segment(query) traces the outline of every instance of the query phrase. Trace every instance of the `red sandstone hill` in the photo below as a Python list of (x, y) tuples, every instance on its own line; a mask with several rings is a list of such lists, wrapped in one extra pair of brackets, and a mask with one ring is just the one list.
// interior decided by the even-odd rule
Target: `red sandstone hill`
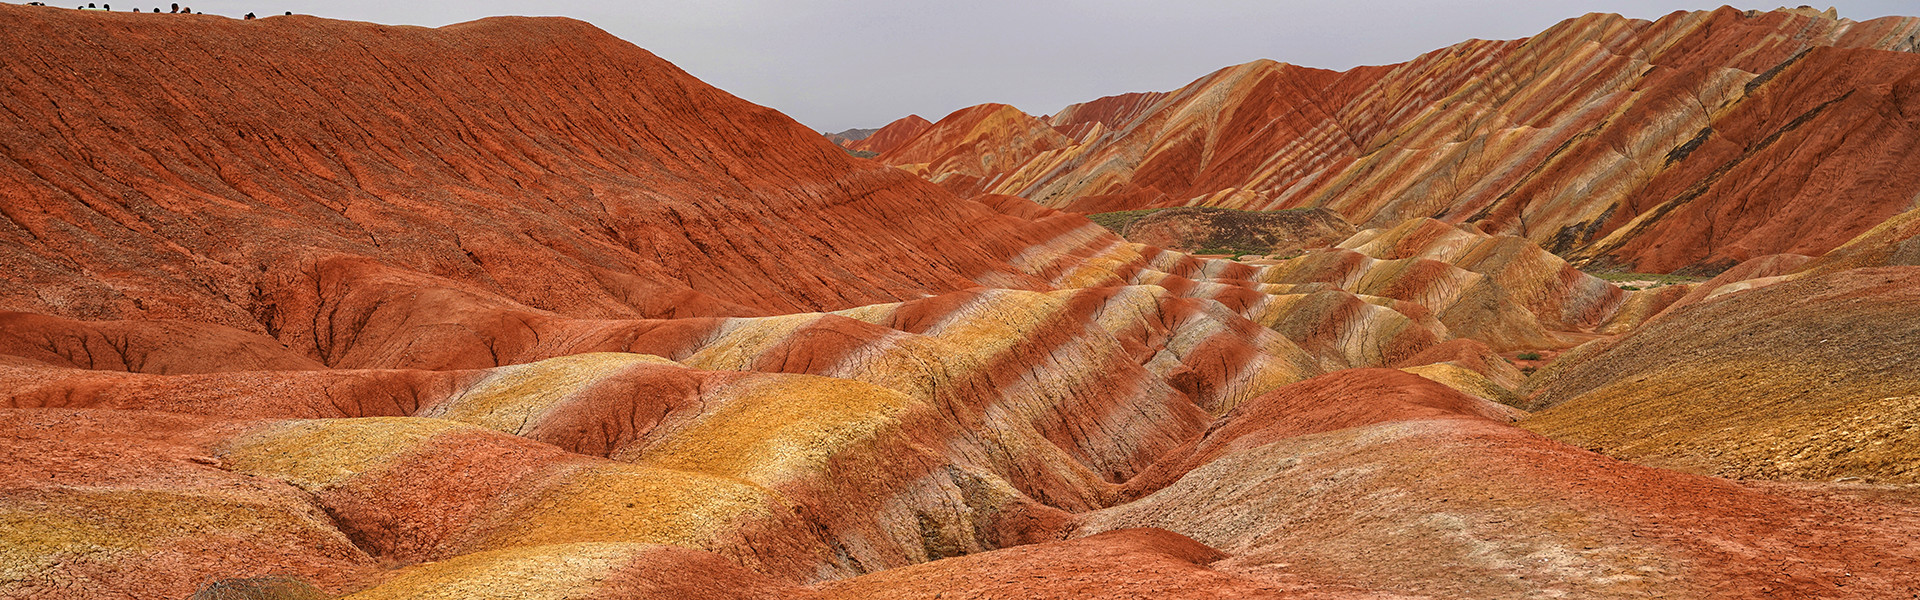
[(957, 111), (882, 154), (878, 159), (923, 176), (963, 196), (972, 196), (989, 183), (986, 179), (1003, 175), (1016, 169), (1034, 155), (1070, 145), (1071, 140), (1044, 121), (1005, 104), (986, 104)]
[[(1800, 459), (1808, 420), (1752, 418), (1750, 392), (1790, 386), (1801, 372), (1863, 380), (1832, 388), (1907, 394), (1909, 331), (1870, 326), (1912, 312), (1913, 212), (1861, 234), (1831, 254), (1754, 260), (1705, 285), (1629, 291), (1582, 272), (1528, 239), (1424, 217), (1394, 221), (1288, 260), (1216, 261), (1123, 240), (1093, 222), (1010, 195), (953, 196), (973, 174), (932, 183), (856, 158), (781, 115), (719, 92), (640, 49), (566, 19), (495, 19), (431, 30), (279, 16), (255, 21), (0, 6), (6, 91), (0, 102), (0, 514), (0, 597), (45, 598), (769, 598), (1369, 598), (1909, 597), (1919, 592), (1920, 496), (1908, 487), (1725, 480), (1621, 461), (1511, 426), (1525, 400), (1570, 399), (1528, 426), (1573, 440), (1660, 439), (1616, 456), (1648, 463), (1742, 449), (1737, 465)], [(1065, 110), (1050, 123), (997, 107), (930, 127), (1024, 151), (907, 143), (892, 151), (936, 164), (1010, 164), (1028, 151), (1115, 131), (1164, 96), (1142, 95)], [(1852, 403), (1856, 393), (1812, 413), (1846, 417), (1863, 445), (1911, 423), (1911, 397)], [(1750, 382), (1709, 360), (1728, 337), (1821, 367)], [(1566, 349), (1594, 338), (1530, 380), (1495, 352)], [(1646, 433), (1649, 413), (1698, 416), (1743, 427)], [(1634, 390), (1692, 386), (1718, 399), (1636, 407)], [(1907, 476), (1911, 444), (1890, 443), (1860, 473)], [(1854, 364), (1810, 334), (1832, 332), (1885, 364)], [(1793, 444), (1726, 445), (1725, 430)], [(1555, 411), (1599, 428), (1554, 432)]]
[[(1746, 12), (1724, 8), (1708, 12), (1678, 12), (1653, 22), (1596, 14), (1568, 20), (1526, 40), (1465, 42), (1403, 63), (1333, 72), (1262, 60), (1222, 69), (1173, 92), (1116, 96), (1069, 107), (1051, 118), (1029, 117), (1007, 108), (975, 107), (943, 120), (908, 146), (917, 150), (880, 157), (967, 196), (988, 193), (1023, 196), (1055, 208), (1087, 213), (1170, 206), (1210, 206), (1250, 210), (1325, 207), (1364, 227), (1387, 226), (1409, 218), (1433, 217), (1527, 238), (1569, 258), (1654, 272), (1720, 270), (1749, 258), (1780, 253), (1818, 255), (1910, 207), (1920, 191), (1920, 168), (1907, 158), (1920, 139), (1914, 118), (1920, 55), (1913, 55), (1920, 19), (1888, 18), (1858, 23), (1811, 11)], [(986, 112), (1007, 125), (982, 128), (969, 116)]]
[(830, 141), (840, 146), (845, 147), (852, 143), (865, 139), (875, 133), (877, 129), (864, 129), (854, 128), (835, 133), (827, 133), (823, 135)]
[(724, 94), (652, 55), (582, 23), (565, 20), (493, 19), (434, 30), (283, 17), (244, 22), (216, 17), (97, 14), (5, 6), (5, 117), (0, 119), (0, 240), (5, 240), (0, 308), (79, 318), (185, 318), (288, 338), (310, 336), (324, 287), (435, 289), (454, 311), (471, 296), (580, 317), (753, 314), (841, 308), (981, 285), (1038, 286), (1005, 260), (1081, 222), (1027, 222), (946, 195), (912, 177), (855, 160), (783, 115)]
[(933, 124), (918, 115), (910, 115), (890, 123), (867, 137), (845, 144), (849, 149), (857, 151), (869, 151), (883, 154), (916, 137)]

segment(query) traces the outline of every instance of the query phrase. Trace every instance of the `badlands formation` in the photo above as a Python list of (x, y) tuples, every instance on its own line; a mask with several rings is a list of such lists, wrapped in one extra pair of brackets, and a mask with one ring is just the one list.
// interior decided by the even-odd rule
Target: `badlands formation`
[(1724, 8), (1709, 12), (1679, 12), (1651, 23), (1598, 13), (1566, 21), (1532, 38), (1509, 41), (1468, 41), (1398, 64), (1336, 72), (1262, 60), (1225, 68), (1172, 92), (1126, 94), (1073, 105), (1051, 116), (1034, 117), (1006, 105), (983, 105), (950, 114), (917, 138), (882, 154), (880, 160), (921, 174), (963, 196), (988, 193), (1022, 196), (1051, 207), (1087, 213), (1174, 206), (1204, 206), (1256, 210), (1323, 206), (1364, 227), (1385, 227), (1417, 216), (1475, 224), (1489, 233), (1519, 236), (1576, 261), (1639, 271), (1712, 273), (1770, 253), (1819, 255), (1913, 205), (1920, 192), (1920, 170), (1906, 165), (1920, 140), (1911, 116), (1920, 108), (1920, 18), (1886, 18), (1857, 23), (1806, 10), (1761, 13)]
[[(1470, 42), (1397, 65), (1335, 73), (1262, 62), (1226, 69), (1177, 92), (1108, 97), (1043, 118), (990, 104), (931, 123), (912, 117), (840, 146), (775, 111), (731, 97), (637, 47), (574, 20), (499, 18), (430, 30), (289, 16), (242, 20), (0, 5), (0, 449), (0, 598), (231, 599), (1024, 598), (1915, 598), (1920, 586), (1920, 166), (1908, 154), (1920, 134), (1914, 19), (1856, 23), (1809, 11), (1682, 13), (1651, 23), (1595, 14), (1518, 42)], [(1083, 214), (1193, 205), (1131, 222), (1174, 245), (1215, 230), (1264, 241), (1274, 258), (1209, 259), (1123, 238)], [(1599, 266), (1700, 276), (1619, 286)]]

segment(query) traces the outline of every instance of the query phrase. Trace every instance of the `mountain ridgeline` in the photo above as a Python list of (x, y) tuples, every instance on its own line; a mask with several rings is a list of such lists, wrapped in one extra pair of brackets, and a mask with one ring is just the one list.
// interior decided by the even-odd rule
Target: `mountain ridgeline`
[(1599, 13), (1568, 20), (1530, 38), (1508, 41), (1470, 40), (1397, 64), (1331, 71), (1263, 60), (1221, 69), (1175, 91), (1106, 97), (1039, 118), (1000, 104), (962, 109), (878, 158), (968, 196), (985, 193), (1020, 196), (1065, 211), (1093, 213), (1175, 206), (1204, 206), (1249, 210), (1323, 207), (1364, 228), (1426, 216), (1530, 240), (1584, 265), (1644, 272), (1714, 274), (1746, 259), (1773, 254), (1819, 255), (1920, 202), (1920, 164), (1908, 159), (1920, 144), (1919, 19), (1896, 16), (1858, 23), (1815, 10), (1746, 11), (1724, 8), (1703, 12), (1677, 12), (1652, 22)]

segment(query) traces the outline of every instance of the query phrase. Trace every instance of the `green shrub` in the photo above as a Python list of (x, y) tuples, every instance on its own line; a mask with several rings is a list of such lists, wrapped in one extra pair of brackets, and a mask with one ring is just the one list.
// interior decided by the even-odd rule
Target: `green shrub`
[(1711, 278), (1683, 275), (1651, 273), (1639, 273), (1616, 271), (1587, 271), (1588, 274), (1610, 282), (1649, 281), (1657, 282), (1657, 285), (1670, 285), (1688, 283), (1699, 283)]
[(1517, 355), (1516, 358), (1520, 360), (1536, 361), (1541, 359), (1542, 355), (1537, 352), (1525, 352)]
[(270, 576), (261, 578), (229, 579), (210, 583), (194, 594), (189, 600), (324, 600), (328, 597), (324, 592), (301, 580), (278, 576)]
[(1167, 209), (1162, 208), (1158, 209), (1146, 209), (1089, 214), (1085, 217), (1119, 235), (1124, 235), (1126, 227), (1133, 222), (1148, 215)]

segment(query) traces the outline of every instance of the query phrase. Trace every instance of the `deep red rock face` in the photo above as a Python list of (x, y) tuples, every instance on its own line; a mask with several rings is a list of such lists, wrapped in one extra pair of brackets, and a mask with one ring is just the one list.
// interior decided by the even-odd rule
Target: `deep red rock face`
[[(1649, 272), (1685, 270), (1713, 273), (1749, 258), (1780, 253), (1819, 255), (1911, 206), (1920, 191), (1920, 170), (1904, 159), (1913, 148), (1913, 77), (1920, 72), (1920, 58), (1910, 53), (1920, 21), (1891, 17), (1860, 23), (1804, 11), (1746, 12), (1725, 8), (1709, 12), (1677, 12), (1653, 23), (1597, 14), (1571, 19), (1525, 41), (1468, 41), (1400, 64), (1335, 72), (1264, 61), (1226, 68), (1173, 92), (1116, 96), (1068, 108), (1023, 129), (1050, 125), (1074, 141), (1064, 146), (959, 134), (961, 127), (919, 141), (940, 146), (885, 160), (966, 193), (1016, 194), (1053, 207), (1088, 213), (1166, 206), (1210, 206), (1254, 210), (1324, 206), (1367, 228), (1420, 217), (1475, 223), (1492, 233), (1522, 236), (1568, 257)], [(944, 153), (995, 159), (944, 166), (927, 158)]]
[(326, 368), (321, 363), (287, 349), (280, 342), (262, 335), (221, 326), (184, 321), (80, 321), (29, 313), (0, 312), (0, 356), (9, 356), (42, 364), (81, 369), (166, 374), (185, 374), (236, 371), (294, 371)]
[(1166, 95), (1161, 93), (1130, 93), (1103, 98), (1090, 102), (1070, 106), (1050, 118), (1051, 123), (1067, 135), (1077, 140), (1084, 140), (1094, 135), (1121, 127), (1138, 118)]
[[(1256, 133), (1275, 118), (1305, 128), (1336, 97), (1360, 98), (1405, 65), (1334, 73), (1269, 64), (1219, 73), (1212, 89), (1113, 97), (1038, 119), (1001, 106), (931, 123), (900, 122), (873, 136), (929, 168), (982, 167), (932, 183), (856, 158), (778, 114), (720, 93), (643, 51), (572, 20), (496, 19), (432, 30), (277, 17), (250, 21), (1, 6), (0, 102), (0, 440), (0, 597), (161, 599), (322, 594), (356, 600), (443, 598), (1300, 598), (1751, 597), (1911, 597), (1920, 501), (1904, 487), (1740, 483), (1621, 462), (1510, 426), (1532, 390), (1611, 417), (1638, 413), (1595, 394), (1625, 378), (1674, 400), (1706, 373), (1726, 398), (1754, 389), (1729, 372), (1690, 364), (1717, 335), (1765, 334), (1782, 353), (1844, 363), (1812, 333), (1838, 331), (1897, 367), (1912, 335), (1871, 322), (1912, 322), (1915, 211), (1885, 222), (1823, 256), (1788, 254), (1751, 261), (1702, 286), (1627, 291), (1580, 271), (1527, 238), (1427, 217), (1385, 221), (1292, 259), (1215, 260), (1126, 241), (1088, 220), (1015, 195), (977, 193), (1005, 181), (995, 170), (1126, 138), (1134, 124), (1159, 119), (1186, 137), (1139, 163), (1147, 183), (1073, 201), (1118, 203), (1232, 179), (1292, 139)], [(1393, 90), (1392, 99), (1511, 83), (1491, 75), (1526, 43), (1475, 43), (1423, 64), (1437, 85)], [(1857, 431), (1893, 432), (1911, 421), (1910, 381), (1855, 364), (1840, 370), (1889, 398), (1820, 412)], [(1356, 148), (1407, 123), (1499, 119), (1396, 112), (1407, 102), (1381, 100), (1340, 135)], [(1247, 111), (1204, 126), (1168, 121), (1165, 102), (1221, 102)], [(1500, 354), (1564, 350), (1566, 358), (1529, 379)], [(1801, 461), (1802, 446), (1733, 445), (1756, 465)], [(1271, 99), (1306, 93), (1313, 103), (1225, 101), (1205, 94), (1236, 90)], [(1747, 33), (1821, 21), (1774, 15), (1748, 19)], [(1909, 476), (1910, 454), (1873, 454), (1886, 473)], [(1646, 31), (1602, 28), (1614, 54)], [(1214, 125), (1247, 141), (1244, 148), (1209, 148)], [(1768, 429), (1827, 423), (1786, 410)], [(1680, 451), (1726, 440), (1680, 430)], [(1758, 33), (1738, 41), (1771, 53), (1784, 41)], [(1646, 463), (1685, 457), (1674, 451), (1620, 453)], [(1874, 28), (1808, 30), (1845, 42)], [(1191, 169), (1192, 152), (1227, 162)]]
[(866, 138), (845, 145), (851, 150), (873, 152), (884, 154), (915, 138), (932, 126), (931, 122), (918, 115), (910, 115), (890, 123)]
[(1034, 156), (1071, 145), (1072, 140), (1048, 123), (1004, 104), (986, 104), (957, 111), (878, 157), (882, 161), (924, 176), (958, 195), (970, 197), (993, 188), (996, 179), (1016, 169)]
[[(312, 321), (317, 285), (365, 286), (369, 278), (417, 278), (407, 285), (491, 295), (534, 309), (585, 317), (756, 314), (853, 306), (972, 287), (984, 276), (1004, 285), (1024, 285), (1003, 261), (1063, 229), (1000, 216), (894, 171), (857, 161), (780, 114), (726, 95), (638, 48), (576, 21), (499, 19), (434, 30), (383, 27), (298, 17), (245, 22), (208, 16), (155, 17), (6, 8), (6, 110), (0, 235), (9, 241), (0, 308), (80, 318), (188, 318), (282, 337)], [(955, 230), (972, 234), (932, 244)], [(355, 267), (330, 267), (351, 256)]]

